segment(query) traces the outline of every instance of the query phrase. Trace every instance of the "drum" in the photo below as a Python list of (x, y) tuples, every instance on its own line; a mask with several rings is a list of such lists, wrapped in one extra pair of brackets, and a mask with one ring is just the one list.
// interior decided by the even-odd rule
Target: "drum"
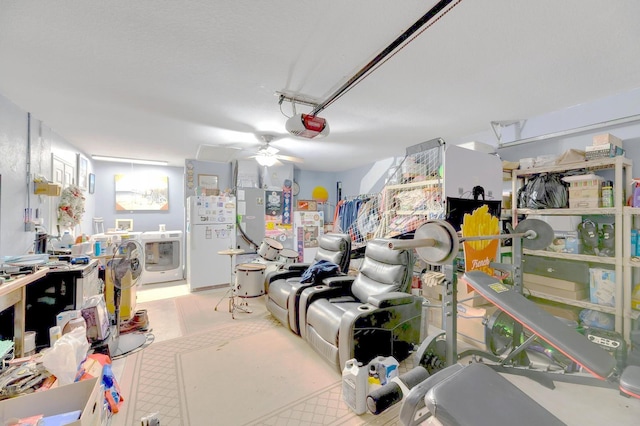
[(278, 271), (278, 270), (282, 269), (283, 265), (284, 264), (278, 261), (269, 261), (259, 257), (258, 257), (252, 261), (252, 263), (256, 263), (264, 266), (265, 268), (264, 274), (265, 276), (265, 280), (267, 279), (268, 275), (272, 272)]
[(236, 267), (236, 281), (234, 290), (237, 296), (243, 298), (259, 297), (265, 294), (264, 287), (266, 265), (255, 263), (249, 263), (247, 264), (238, 264)]
[(298, 262), (298, 256), (299, 256), (297, 251), (290, 249), (283, 249), (279, 254), (279, 262), (284, 263), (294, 263)]
[(264, 259), (273, 261), (278, 259), (278, 255), (283, 248), (282, 244), (274, 239), (270, 238), (265, 238), (262, 242), (258, 250), (258, 254)]

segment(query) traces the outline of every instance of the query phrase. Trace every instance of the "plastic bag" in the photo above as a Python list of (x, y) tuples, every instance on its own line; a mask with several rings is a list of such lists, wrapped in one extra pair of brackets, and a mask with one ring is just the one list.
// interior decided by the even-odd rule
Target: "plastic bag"
[(86, 327), (79, 327), (74, 329), (57, 340), (53, 347), (46, 352), (42, 359), (43, 364), (48, 371), (55, 375), (61, 385), (73, 383), (80, 365), (85, 358), (90, 347), (89, 343), (86, 336)]
[(102, 379), (102, 383), (105, 388), (105, 398), (108, 404), (110, 411), (114, 414), (118, 413), (120, 408), (124, 401), (118, 384), (115, 376), (111, 368), (111, 364), (105, 364), (103, 367)]
[(560, 174), (551, 173), (553, 174), (544, 174), (538, 175), (530, 179), (518, 192), (518, 208), (540, 209), (551, 208), (564, 208), (568, 206), (568, 193), (567, 186), (562, 182)]
[(584, 309), (580, 311), (579, 316), (580, 319), (583, 324), (588, 327), (594, 327), (606, 330), (614, 330), (615, 321), (615, 317), (610, 314), (592, 310), (590, 309)]

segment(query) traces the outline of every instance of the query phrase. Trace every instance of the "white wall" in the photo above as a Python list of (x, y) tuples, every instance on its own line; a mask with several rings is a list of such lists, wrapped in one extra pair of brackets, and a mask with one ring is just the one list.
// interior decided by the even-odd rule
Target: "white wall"
[[(25, 253), (32, 248), (34, 232), (24, 232), (23, 213), (29, 206), (35, 214), (36, 208), (45, 218), (45, 223), (50, 223), (55, 197), (34, 196), (30, 183), (34, 175), (51, 176), (51, 153), (64, 158), (72, 164), (76, 164), (79, 150), (35, 117), (31, 118), (31, 144), (28, 143), (28, 113), (0, 94), (0, 256)], [(170, 209), (168, 213), (154, 213), (116, 214), (114, 207), (114, 192), (113, 175), (127, 170), (117, 166), (102, 166), (90, 160), (89, 171), (96, 174), (96, 194), (86, 194), (85, 216), (77, 232), (92, 233), (91, 218), (104, 216), (106, 227), (113, 227), (116, 217), (134, 217), (134, 228), (141, 230), (156, 230), (159, 223), (165, 223), (167, 228), (184, 229), (184, 199), (187, 195), (183, 168), (165, 168), (170, 180)], [(571, 129), (622, 117), (640, 115), (640, 88), (633, 91), (535, 117), (529, 118), (520, 137), (526, 138)], [(389, 169), (395, 158), (388, 158), (367, 166), (338, 173), (330, 173), (295, 171), (295, 178), (301, 189), (298, 199), (310, 198), (314, 187), (323, 186), (328, 190), (330, 204), (336, 204), (336, 182), (342, 182), (342, 196), (379, 192), (382, 188)], [(627, 124), (555, 139), (499, 149), (499, 153), (504, 159), (513, 160), (547, 154), (560, 154), (570, 148), (585, 149), (594, 134), (609, 132), (623, 139), (627, 157), (640, 163), (640, 122)], [(230, 164), (198, 162), (201, 172), (220, 174), (220, 189), (231, 186), (231, 168)], [(498, 146), (496, 138), (488, 122), (487, 128), (467, 137), (446, 141), (453, 145), (474, 140)], [(438, 135), (425, 135), (424, 141)], [(49, 233), (56, 234), (58, 230), (48, 229)], [(404, 150), (398, 154), (398, 157), (404, 157)], [(637, 164), (635, 176), (640, 175)], [(26, 176), (29, 167), (31, 176)], [(82, 153), (90, 159), (89, 153)]]
[[(76, 164), (79, 151), (39, 120), (20, 108), (5, 97), (0, 94), (0, 256), (4, 256), (24, 254), (32, 250), (35, 232), (25, 232), (24, 219), (25, 209), (30, 208), (34, 219), (37, 211), (49, 233), (57, 234), (55, 227), (55, 210), (58, 198), (33, 194), (33, 178), (38, 177), (51, 178), (52, 153), (66, 158), (71, 164)], [(87, 194), (82, 226), (77, 231), (90, 229), (90, 222), (94, 209), (94, 197)], [(89, 170), (92, 170), (90, 162)]]
[[(142, 232), (149, 231), (158, 231), (160, 224), (165, 224), (167, 230), (184, 230), (185, 216), (184, 189), (184, 168), (178, 167), (155, 166), (95, 161), (94, 164), (96, 172), (96, 186), (95, 193), (100, 195), (96, 198), (95, 215), (103, 218), (105, 231), (110, 228), (115, 228), (115, 219), (133, 219), (133, 230)], [(161, 211), (116, 211), (115, 204), (115, 177), (119, 174), (127, 174), (143, 176), (153, 174), (168, 177), (169, 193), (169, 209)]]

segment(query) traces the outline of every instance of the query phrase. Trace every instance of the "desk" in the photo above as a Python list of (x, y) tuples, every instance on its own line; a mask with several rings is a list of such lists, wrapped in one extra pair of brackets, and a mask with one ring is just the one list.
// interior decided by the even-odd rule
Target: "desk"
[(6, 283), (0, 284), (0, 312), (13, 306), (14, 310), (14, 336), (15, 348), (14, 352), (16, 357), (22, 357), (24, 353), (25, 310), (26, 288), (27, 285), (46, 276), (48, 272), (48, 268), (44, 268), (33, 273)]

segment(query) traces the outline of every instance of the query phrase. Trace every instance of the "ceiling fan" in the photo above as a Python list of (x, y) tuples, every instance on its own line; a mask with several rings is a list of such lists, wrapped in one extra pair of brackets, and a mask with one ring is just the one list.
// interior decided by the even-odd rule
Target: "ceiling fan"
[(275, 139), (275, 135), (266, 134), (258, 136), (263, 140), (263, 144), (256, 153), (247, 158), (255, 158), (259, 165), (268, 167), (281, 164), (280, 160), (291, 162), (302, 163), (305, 161), (298, 157), (279, 154), (280, 150), (270, 145), (271, 142)]

